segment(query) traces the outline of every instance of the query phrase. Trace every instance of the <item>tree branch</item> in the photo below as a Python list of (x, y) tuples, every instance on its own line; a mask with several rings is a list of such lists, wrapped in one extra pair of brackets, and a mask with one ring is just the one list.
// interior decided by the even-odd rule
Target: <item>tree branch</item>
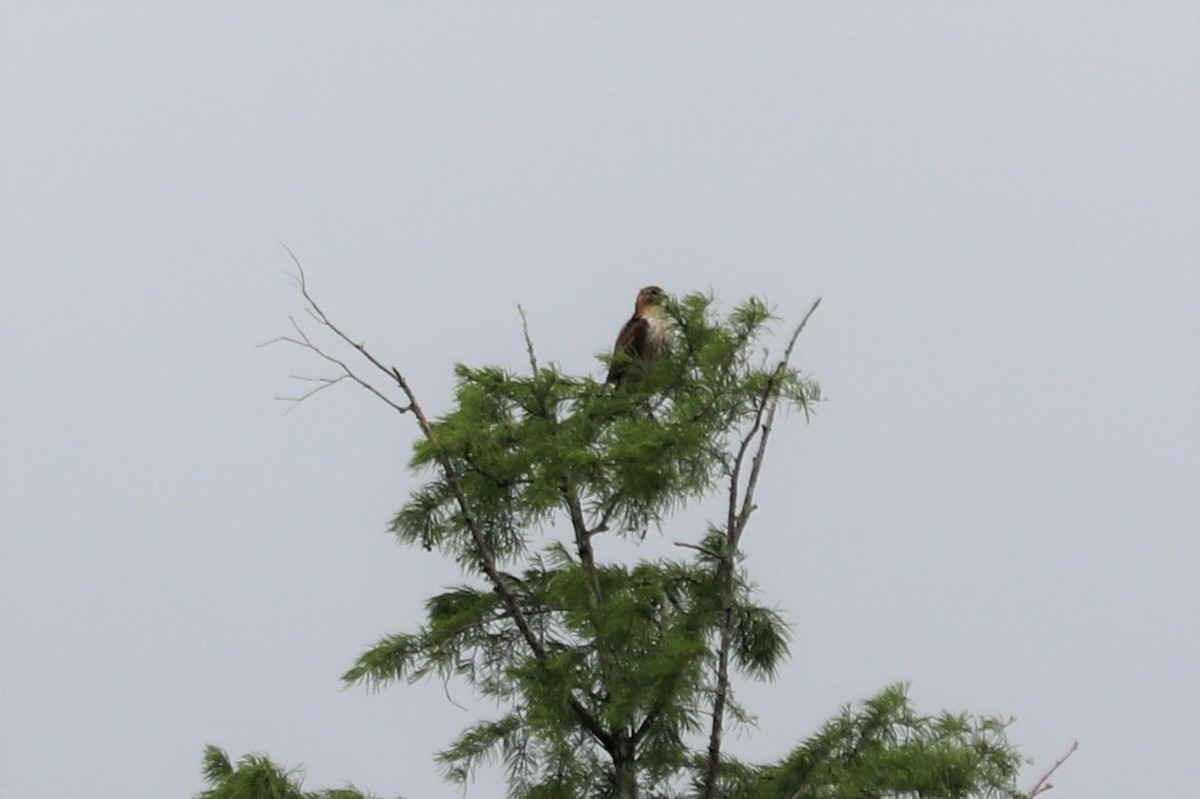
[(599, 583), (593, 548), (591, 542), (591, 530), (589, 530), (578, 494), (573, 487), (564, 485), (561, 489), (571, 522), (581, 564), (587, 573), (592, 590), (593, 599), (592, 606), (596, 606), (603, 602), (603, 594)]
[(290, 397), (276, 397), (276, 399), (292, 403), (287, 412), (291, 411), (295, 406), (323, 390), (337, 384), (345, 379), (349, 379), (369, 391), (386, 404), (402, 415), (411, 411), (411, 407), (397, 403), (358, 375), (342, 360), (327, 353), (314, 343), (301, 327), (294, 317), (288, 316), (289, 320), (293, 327), (297, 337), (285, 336), (276, 338), (259, 345), (260, 347), (278, 343), (291, 344), (311, 351), (324, 360), (336, 365), (343, 373), (334, 378), (291, 375), (293, 379), (319, 384), (310, 390), (298, 396)]
[(706, 555), (714, 560), (719, 560), (721, 557), (720, 553), (703, 546), (684, 542), (674, 542), (674, 546), (682, 548), (692, 549)]
[(526, 312), (519, 303), (517, 307), (521, 317), (522, 323), (522, 329), (530, 364), (533, 376), (536, 376), (539, 369), (533, 344), (530, 336)]
[[(779, 403), (779, 382), (788, 365), (796, 343), (810, 318), (819, 306), (821, 299), (817, 298), (794, 331), (763, 395), (771, 397), (765, 420), (761, 426), (761, 434), (758, 447), (752, 461), (751, 471), (742, 502), (742, 507), (738, 517), (736, 535), (731, 543), (736, 546), (754, 508), (753, 499), (770, 434)], [(763, 414), (761, 404), (756, 425)]]
[(1070, 758), (1078, 748), (1078, 741), (1074, 741), (1065, 754), (1057, 761), (1053, 765), (1037, 782), (1034, 786), (1027, 794), (1027, 799), (1032, 799), (1040, 794), (1051, 790), (1054, 786), (1048, 780), (1066, 760)]

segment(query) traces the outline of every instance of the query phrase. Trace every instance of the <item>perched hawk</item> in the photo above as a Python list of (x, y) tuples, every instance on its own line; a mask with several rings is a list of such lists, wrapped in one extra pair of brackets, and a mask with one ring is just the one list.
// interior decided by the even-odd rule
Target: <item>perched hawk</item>
[(617, 338), (606, 382), (620, 386), (637, 374), (637, 362), (651, 362), (665, 355), (671, 343), (670, 323), (662, 303), (666, 296), (664, 290), (657, 286), (648, 286), (639, 290), (633, 315), (623, 326)]

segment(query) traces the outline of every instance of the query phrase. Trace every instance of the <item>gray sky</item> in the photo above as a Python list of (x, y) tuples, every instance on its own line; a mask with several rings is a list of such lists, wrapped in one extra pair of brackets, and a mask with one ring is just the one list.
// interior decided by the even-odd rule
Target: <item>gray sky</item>
[[(254, 345), (287, 331), (287, 315), (300, 310), (281, 241), (295, 249), (329, 312), (409, 377), (431, 410), (445, 409), (453, 362), (525, 364), (516, 303), (526, 306), (541, 358), (593, 375), (643, 283), (681, 292), (713, 288), (726, 303), (762, 293), (791, 324), (822, 295), (798, 356), (829, 396), (811, 426), (795, 415), (777, 431), (747, 547), (763, 591), (795, 624), (794, 657), (775, 685), (743, 693), (762, 724), (732, 743), (759, 761), (780, 756), (841, 705), (907, 679), (918, 707), (1015, 714), (1012, 735), (1041, 772), (1077, 737), (1081, 750), (1058, 775), (1056, 797), (1186, 796), (1195, 791), (1200, 732), (1200, 12), (1198, 4), (883, 4), (675, 6), (122, 5), (4, 3), (0, 25), (2, 82), (3, 424), (0, 798), (185, 797), (200, 789), (199, 760), (205, 742), (306, 766), (312, 789), (351, 780), (384, 796), (451, 797), (430, 756), (481, 712), (465, 688), (419, 685), (372, 694), (340, 688), (338, 676), (378, 636), (413, 628), (424, 596), (461, 578), (430, 554), (398, 548), (382, 531), (416, 481), (404, 469), (415, 428), (357, 389), (338, 388), (288, 414), (272, 397), (297, 390), (286, 375), (319, 371), (302, 353)], [(650, 539), (651, 552), (699, 534), (701, 510)], [(484, 774), (469, 795), (502, 796), (496, 773)]]

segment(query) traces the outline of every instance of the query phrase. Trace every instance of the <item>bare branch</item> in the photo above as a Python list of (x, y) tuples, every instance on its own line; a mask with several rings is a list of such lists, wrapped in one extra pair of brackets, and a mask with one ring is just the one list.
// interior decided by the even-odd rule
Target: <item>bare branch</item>
[[(751, 428), (741, 442), (735, 459), (731, 475), (726, 535), (735, 546), (754, 507), (752, 499), (767, 442), (770, 424), (773, 420), (778, 402), (778, 384), (789, 362), (798, 337), (821, 302), (819, 297), (813, 303), (793, 332), (783, 354), (766, 386), (759, 400)], [(762, 434), (757, 451), (752, 460), (751, 476), (747, 486), (745, 496), (739, 501), (741, 473), (747, 451), (761, 430)], [(764, 412), (767, 417), (765, 426), (763, 422)]]
[(703, 546), (684, 542), (674, 542), (674, 546), (682, 548), (692, 549), (706, 555), (715, 560), (719, 560), (721, 557), (720, 553), (713, 551), (713, 550)]
[(770, 398), (774, 381), (772, 377), (758, 402), (750, 429), (740, 443), (730, 475), (730, 482), (726, 530), (726, 539), (735, 544), (740, 535), (738, 524), (744, 504), (739, 501), (742, 469), (747, 452), (761, 428), (761, 421)]
[[(399, 383), (404, 382), (395, 367), (387, 367), (367, 350), (363, 343), (354, 341), (328, 318), (324, 311), (309, 292), (305, 274), (299, 259), (286, 245), (282, 245), (297, 267), (298, 275), (292, 277), (303, 297), (309, 306), (306, 310), (313, 319), (333, 333), (344, 342), (352, 347), (374, 367)], [(318, 348), (310, 344), (310, 348), (322, 357), (340, 365), (340, 361), (329, 356)], [(402, 413), (410, 412), (411, 406), (400, 406), (389, 401), (388, 404)], [(299, 330), (299, 325), (292, 319), (293, 326)], [(377, 391), (373, 391), (383, 400), (384, 396)], [(367, 386), (365, 382), (354, 378), (362, 385)], [(413, 398), (409, 395), (410, 403)]]
[[(765, 420), (761, 425), (761, 434), (756, 452), (752, 461), (751, 471), (738, 517), (735, 536), (731, 542), (735, 547), (755, 507), (753, 499), (773, 422), (778, 408), (779, 398), (779, 383), (788, 365), (798, 338), (821, 301), (819, 297), (813, 303), (794, 331), (769, 383), (764, 393), (764, 397), (771, 397)], [(761, 404), (756, 424), (762, 416)]]
[(1057, 761), (1053, 765), (1037, 782), (1034, 786), (1027, 794), (1027, 799), (1032, 799), (1040, 794), (1049, 791), (1055, 786), (1048, 781), (1052, 774), (1068, 759), (1074, 754), (1078, 747), (1078, 741), (1074, 741), (1065, 754)]
[[(296, 397), (276, 397), (278, 399), (292, 403), (288, 413), (297, 405), (320, 391), (346, 379), (351, 380), (372, 393), (389, 406), (401, 414), (409, 412), (411, 407), (398, 404), (373, 385), (360, 377), (342, 360), (329, 354), (316, 345), (293, 317), (288, 316), (297, 337), (284, 336), (275, 338), (258, 346), (266, 346), (277, 343), (291, 344), (313, 352), (322, 359), (337, 366), (342, 374), (335, 378), (302, 376), (292, 375), (293, 379), (321, 384), (316, 387)], [(310, 314), (319, 319), (309, 308)]]
[(273, 399), (292, 403), (285, 413), (291, 413), (295, 406), (319, 392), (337, 384), (349, 376), (344, 374), (334, 378), (316, 377), (310, 377), (299, 375), (290, 375), (291, 379), (319, 384), (298, 396), (277, 396)]
[(536, 376), (539, 370), (534, 348), (529, 331), (527, 315), (523, 307), (519, 303), (517, 307), (521, 317), (523, 334), (531, 368), (533, 375)]

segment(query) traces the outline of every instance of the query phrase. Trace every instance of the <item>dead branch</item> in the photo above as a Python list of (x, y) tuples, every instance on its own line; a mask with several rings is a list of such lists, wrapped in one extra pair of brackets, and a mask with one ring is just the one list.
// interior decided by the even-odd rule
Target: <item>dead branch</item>
[[(266, 346), (277, 343), (291, 344), (313, 352), (322, 359), (337, 366), (342, 373), (336, 377), (315, 377), (291, 375), (292, 379), (319, 384), (312, 389), (297, 396), (275, 398), (290, 403), (289, 412), (297, 405), (321, 391), (346, 379), (351, 380), (370, 392), (398, 413), (403, 414), (411, 411), (411, 405), (402, 405), (394, 401), (373, 385), (359, 376), (342, 360), (329, 354), (316, 345), (293, 317), (289, 316), (289, 320), (297, 336), (282, 336), (263, 343), (258, 346)], [(311, 309), (306, 310), (316, 318)], [(302, 289), (308, 299), (306, 289)], [(299, 285), (303, 286), (302, 277)]]
[(534, 348), (529, 331), (527, 315), (523, 307), (519, 303), (517, 307), (521, 317), (522, 323), (522, 329), (531, 368), (533, 376), (536, 376), (539, 370)]
[(1048, 780), (1064, 762), (1072, 756), (1078, 747), (1078, 741), (1074, 741), (1065, 754), (1048, 769), (1046, 773), (1036, 782), (1034, 786), (1027, 794), (1027, 799), (1032, 799), (1040, 794), (1050, 790), (1055, 786)]
[(713, 550), (704, 546), (685, 542), (674, 542), (674, 546), (682, 548), (691, 549), (699, 552), (711, 558), (715, 561), (720, 559), (721, 555)]
[[(395, 368), (386, 366), (366, 349), (364, 344), (353, 340), (340, 328), (332, 322), (309, 291), (305, 272), (300, 261), (291, 249), (286, 244), (282, 245), (296, 266), (298, 274), (291, 276), (307, 305), (306, 312), (309, 316), (359, 353), (367, 362), (404, 388), (403, 378)], [(413, 397), (406, 392), (410, 402), (407, 406), (391, 400), (376, 387), (356, 374), (344, 361), (331, 355), (315, 344), (303, 330), (294, 317), (288, 317), (299, 338), (281, 337), (265, 344), (280, 342), (290, 343), (310, 350), (323, 359), (339, 367), (344, 377), (349, 378), (374, 394), (397, 412), (404, 414), (413, 411)], [(301, 401), (317, 392), (312, 391), (292, 401)], [(322, 385), (317, 391), (328, 386)]]
[[(742, 502), (742, 506), (737, 522), (737, 532), (731, 543), (736, 546), (747, 523), (750, 515), (756, 507), (753, 503), (753, 499), (770, 434), (779, 403), (779, 382), (788, 365), (798, 338), (821, 301), (817, 298), (794, 331), (763, 395), (771, 397), (765, 420), (762, 424), (758, 448), (752, 460), (751, 471)], [(761, 405), (759, 417), (761, 420)]]

